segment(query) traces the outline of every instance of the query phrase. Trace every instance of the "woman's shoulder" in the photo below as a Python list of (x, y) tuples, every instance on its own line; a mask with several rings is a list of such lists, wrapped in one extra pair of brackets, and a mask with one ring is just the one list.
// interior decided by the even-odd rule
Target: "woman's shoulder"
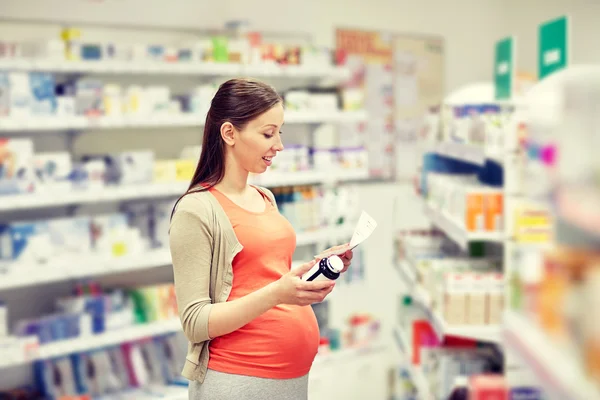
[(274, 195), (273, 194), (268, 188), (260, 186), (255, 186), (257, 185), (253, 186), (256, 188), (265, 195), (266, 195), (274, 206), (277, 206), (276, 200)]
[(206, 219), (214, 213), (214, 203), (211, 198), (212, 194), (208, 191), (199, 191), (188, 193), (181, 198), (175, 206), (175, 209), (173, 213), (174, 216), (179, 213), (191, 214), (202, 219)]

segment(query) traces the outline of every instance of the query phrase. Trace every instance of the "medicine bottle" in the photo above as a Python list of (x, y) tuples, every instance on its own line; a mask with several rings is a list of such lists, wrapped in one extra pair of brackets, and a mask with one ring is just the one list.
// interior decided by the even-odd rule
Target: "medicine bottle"
[(307, 281), (334, 280), (338, 279), (344, 267), (343, 261), (337, 255), (333, 255), (322, 259), (317, 263), (306, 273), (302, 277), (303, 280)]

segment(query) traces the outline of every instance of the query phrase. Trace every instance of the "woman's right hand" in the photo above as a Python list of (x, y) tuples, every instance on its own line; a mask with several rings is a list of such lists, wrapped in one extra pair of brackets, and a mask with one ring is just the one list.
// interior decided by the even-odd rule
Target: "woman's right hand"
[(322, 302), (325, 298), (333, 289), (335, 285), (335, 281), (304, 281), (300, 278), (313, 267), (319, 260), (313, 260), (293, 269), (278, 280), (273, 283), (273, 291), (277, 304), (286, 304), (304, 306)]

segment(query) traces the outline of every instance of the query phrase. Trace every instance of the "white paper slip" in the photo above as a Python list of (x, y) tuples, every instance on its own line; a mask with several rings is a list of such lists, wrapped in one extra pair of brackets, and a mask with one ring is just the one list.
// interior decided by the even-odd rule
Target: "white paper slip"
[(354, 231), (349, 247), (352, 249), (356, 247), (370, 236), (377, 226), (376, 221), (363, 210)]
[(377, 227), (376, 221), (363, 210), (354, 230), (350, 243), (342, 245), (336, 246), (329, 251), (323, 252), (316, 256), (318, 258), (324, 258), (333, 255), (343, 255), (347, 251), (353, 249), (368, 238)]

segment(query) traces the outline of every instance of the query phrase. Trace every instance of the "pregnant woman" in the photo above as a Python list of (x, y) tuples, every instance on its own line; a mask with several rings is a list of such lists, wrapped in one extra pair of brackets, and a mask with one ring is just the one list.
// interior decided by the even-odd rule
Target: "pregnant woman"
[[(236, 400), (251, 399), (303, 400), (307, 398), (308, 374), (317, 353), (319, 334), (316, 318), (310, 305), (322, 301), (333, 290), (334, 282), (304, 282), (300, 277), (315, 264), (316, 259), (291, 271), (292, 257), (296, 247), (296, 235), (291, 225), (278, 211), (274, 197), (268, 189), (248, 184), (249, 173), (264, 173), (278, 152), (283, 150), (280, 130), (284, 121), (282, 98), (268, 85), (254, 80), (234, 79), (222, 84), (213, 98), (206, 120), (201, 156), (189, 189), (174, 207), (170, 231), (170, 242), (178, 307), (183, 328), (189, 343), (183, 375), (190, 380), (189, 398), (205, 400)], [(352, 252), (348, 251), (342, 257), (346, 270), (350, 264)]]

